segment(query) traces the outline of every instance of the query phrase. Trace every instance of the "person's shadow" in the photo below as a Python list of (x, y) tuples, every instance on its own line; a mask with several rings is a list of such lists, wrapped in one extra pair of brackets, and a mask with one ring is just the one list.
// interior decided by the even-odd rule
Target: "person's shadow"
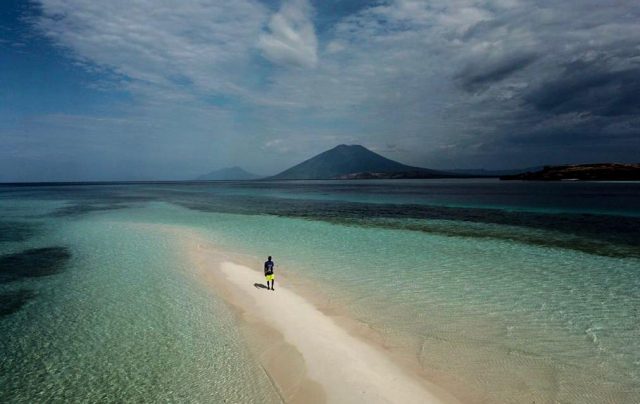
[(258, 289), (258, 288), (265, 289), (270, 289), (267, 286), (261, 283), (254, 283), (254, 287)]

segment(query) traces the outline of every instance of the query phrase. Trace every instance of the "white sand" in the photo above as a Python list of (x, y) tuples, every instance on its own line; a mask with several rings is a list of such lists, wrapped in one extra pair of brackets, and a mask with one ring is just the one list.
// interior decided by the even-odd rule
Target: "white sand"
[[(342, 403), (437, 403), (443, 402), (427, 389), (424, 383), (391, 361), (381, 350), (370, 344), (351, 335), (332, 320), (299, 295), (276, 284), (276, 291), (271, 291), (255, 287), (253, 283), (265, 283), (262, 274), (244, 266), (229, 262), (222, 262), (219, 269), (233, 288), (233, 294), (239, 291), (246, 296), (233, 302), (242, 306), (242, 310), (251, 314), (279, 332), (287, 343), (293, 346), (302, 356), (307, 377), (321, 386), (325, 396), (319, 401)], [(316, 401), (309, 397), (305, 400), (298, 395), (297, 401)], [(278, 356), (271, 358), (272, 363), (278, 364)], [(288, 359), (282, 358), (281, 366), (286, 366)]]
[(367, 337), (360, 338), (351, 334), (335, 322), (331, 316), (322, 312), (298, 293), (281, 286), (276, 278), (276, 291), (269, 291), (263, 288), (255, 288), (255, 284), (265, 284), (262, 273), (229, 261), (251, 262), (255, 260), (239, 254), (217, 249), (191, 229), (175, 226), (136, 224), (176, 234), (184, 244), (199, 278), (214, 289), (239, 313), (242, 321), (240, 325), (247, 333), (251, 345), (258, 354), (261, 364), (284, 402), (309, 404), (326, 402), (335, 403), (460, 403), (453, 395), (428, 382), (411, 367), (405, 368), (392, 361), (389, 353)]

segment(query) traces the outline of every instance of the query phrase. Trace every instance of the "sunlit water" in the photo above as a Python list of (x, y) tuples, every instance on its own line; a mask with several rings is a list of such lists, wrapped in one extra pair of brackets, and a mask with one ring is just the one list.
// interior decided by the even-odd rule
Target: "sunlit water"
[(0, 346), (2, 350), (0, 401), (74, 400), (99, 401), (198, 401), (265, 402), (277, 400), (277, 394), (244, 343), (233, 316), (219, 298), (196, 280), (174, 234), (151, 231), (140, 223), (187, 226), (220, 247), (262, 257), (273, 254), (280, 270), (321, 290), (336, 306), (383, 334), (391, 346), (399, 346), (415, 355), (425, 368), (447, 376), (447, 380), (464, 386), (486, 402), (640, 402), (640, 184), (590, 183), (503, 183), (496, 181), (353, 182), (223, 183), (0, 188)]

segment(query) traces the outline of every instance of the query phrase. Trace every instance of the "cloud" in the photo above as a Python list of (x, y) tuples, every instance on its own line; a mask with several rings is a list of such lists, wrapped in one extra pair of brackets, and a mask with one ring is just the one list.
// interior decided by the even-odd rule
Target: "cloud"
[(88, 65), (103, 68), (129, 80), (135, 80), (133, 91), (156, 90), (153, 95), (168, 94), (192, 95), (203, 92), (235, 93), (234, 86), (243, 86), (241, 77), (250, 59), (250, 51), (256, 42), (267, 16), (266, 8), (251, 0), (235, 0), (231, 2), (205, 2), (188, 0), (176, 2), (157, 2), (149, 0), (126, 1), (116, 0), (106, 3), (87, 0), (36, 0), (42, 12), (33, 22), (37, 29), (75, 57)]
[[(355, 142), (381, 147), (392, 138), (399, 151), (390, 150), (389, 155), (417, 165), (437, 166), (456, 165), (533, 165), (549, 162), (543, 148), (527, 151), (528, 140), (540, 139), (543, 132), (550, 148), (583, 144), (609, 143), (601, 159), (616, 159), (616, 153), (626, 156), (631, 134), (640, 139), (639, 126), (633, 124), (638, 116), (633, 73), (640, 65), (640, 51), (632, 39), (640, 36), (640, 26), (629, 16), (640, 14), (640, 6), (627, 3), (604, 8), (573, 2), (554, 3), (543, 1), (435, 1), (398, 0), (377, 3), (341, 18), (319, 38), (318, 62), (314, 70), (301, 69), (273, 72), (263, 94), (267, 98), (289, 102), (304, 112), (306, 118), (299, 142), (309, 142), (309, 120), (316, 125), (315, 133), (327, 134), (324, 128), (342, 124)], [(574, 100), (554, 107), (550, 104), (554, 87), (561, 92), (571, 90), (573, 81), (581, 81), (580, 87), (591, 87), (585, 92), (577, 92)], [(582, 148), (577, 153), (555, 153), (556, 162), (570, 162), (594, 153)], [(300, 127), (300, 122), (279, 115), (281, 126)], [(600, 74), (607, 76), (605, 86), (588, 83)], [(615, 124), (629, 129), (621, 132), (612, 129)], [(585, 66), (578, 71), (576, 63)]]
[(517, 71), (525, 68), (536, 60), (537, 56), (535, 53), (522, 53), (518, 52), (495, 60), (488, 58), (480, 63), (470, 64), (465, 67), (454, 77), (467, 92), (474, 92), (483, 89), (490, 85), (501, 81)]
[(538, 110), (546, 112), (561, 113), (575, 112), (600, 116), (609, 116), (640, 115), (640, 67), (631, 69), (619, 70), (611, 69), (596, 63), (586, 63), (581, 61), (568, 64), (564, 69), (563, 73), (553, 81), (545, 84), (526, 95), (525, 99)]
[(286, 0), (279, 11), (272, 16), (268, 25), (268, 32), (261, 36), (258, 45), (266, 58), (274, 63), (285, 66), (314, 67), (317, 63), (318, 58), (317, 53), (318, 43), (313, 22), (311, 21), (312, 10), (311, 6), (307, 0)]
[[(572, 0), (562, 2), (506, 0), (400, 0), (340, 2), (326, 1), (286, 0), (274, 11), (253, 0), (160, 2), (149, 0), (98, 2), (90, 0), (35, 0), (42, 12), (31, 20), (35, 28), (87, 69), (99, 73), (113, 87), (122, 86), (133, 95), (135, 106), (122, 122), (101, 122), (101, 136), (116, 132), (155, 140), (156, 150), (167, 151), (177, 142), (198, 145), (182, 153), (205, 164), (208, 142), (216, 145), (216, 161), (225, 159), (223, 150), (233, 149), (249, 163), (246, 167), (256, 172), (277, 170), (339, 143), (363, 143), (414, 166), (534, 165), (595, 156), (587, 145), (598, 145), (603, 151), (602, 159), (616, 159), (637, 148), (640, 93), (639, 4), (624, 1), (602, 7), (597, 2)], [(149, 121), (163, 123), (156, 133), (132, 122), (139, 116)], [(264, 149), (283, 152), (276, 161), (261, 158)], [(576, 153), (559, 152), (565, 145)]]

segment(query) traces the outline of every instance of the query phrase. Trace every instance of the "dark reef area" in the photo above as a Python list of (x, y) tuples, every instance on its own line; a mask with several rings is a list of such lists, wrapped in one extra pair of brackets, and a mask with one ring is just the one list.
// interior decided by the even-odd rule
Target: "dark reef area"
[(64, 247), (45, 247), (25, 250), (19, 253), (12, 254), (8, 254), (0, 256), (0, 283), (11, 282), (23, 278), (32, 278), (53, 275), (62, 271), (71, 257), (70, 251)]

